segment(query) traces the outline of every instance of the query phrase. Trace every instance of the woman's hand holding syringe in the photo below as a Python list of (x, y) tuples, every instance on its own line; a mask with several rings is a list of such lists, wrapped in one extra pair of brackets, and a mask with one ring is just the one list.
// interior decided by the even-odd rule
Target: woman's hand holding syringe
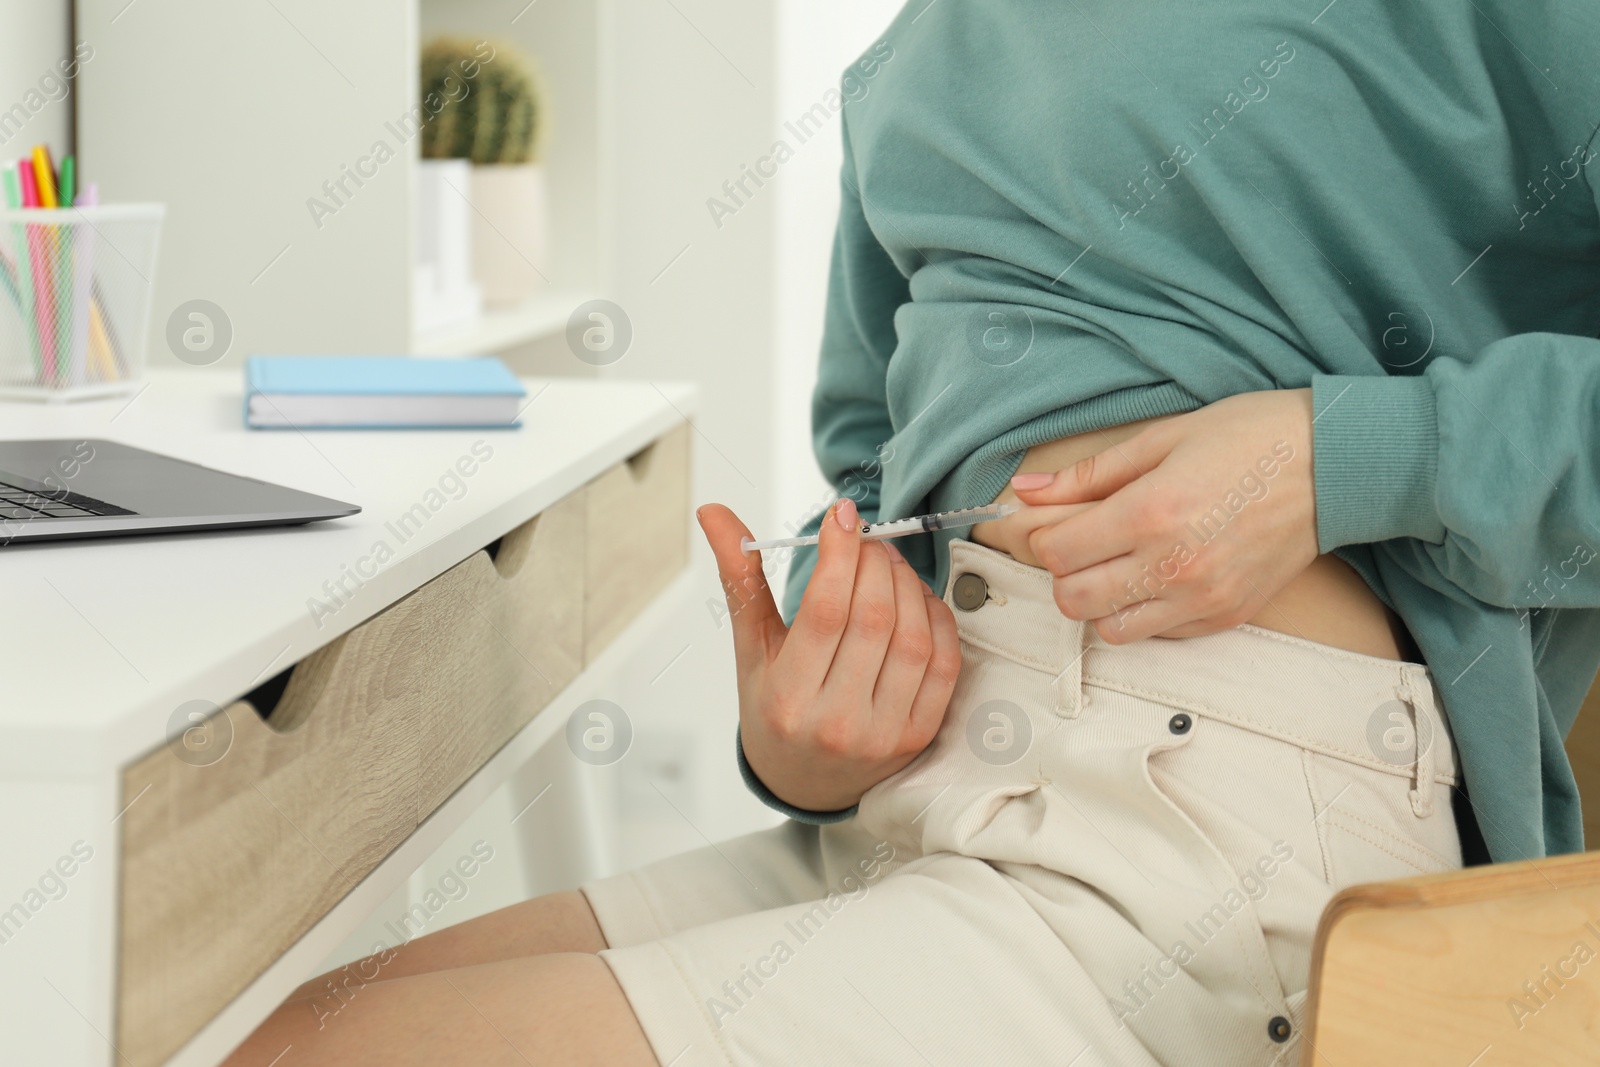
[(853, 806), (867, 790), (907, 764), (931, 742), (943, 720), (960, 667), (960, 651), (953, 613), (888, 542), (865, 541), (853, 501), (841, 500), (821, 524), (817, 562), (792, 626), (785, 626), (764, 576), (759, 552), (741, 550), (750, 533), (728, 508), (714, 503), (696, 512), (718, 563), (734, 631), (742, 743), (749, 766), (779, 799), (803, 809), (829, 811)]

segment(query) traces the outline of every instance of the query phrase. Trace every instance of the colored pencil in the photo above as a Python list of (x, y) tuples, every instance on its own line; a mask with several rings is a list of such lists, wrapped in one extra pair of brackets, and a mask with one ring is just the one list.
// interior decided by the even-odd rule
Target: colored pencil
[[(72, 382), (76, 384), (83, 382), (90, 374), (90, 312), (96, 232), (91, 226), (64, 226), (60, 228), (71, 283), (70, 302), (65, 310), (70, 317), (71, 329), (69, 355)], [(74, 157), (68, 156), (62, 160), (62, 207), (71, 207), (74, 202)], [(104, 379), (113, 378), (115, 374), (101, 374)], [(103, 365), (110, 362), (102, 359)]]
[(101, 309), (100, 305), (97, 301), (91, 304), (89, 324), (89, 345), (104, 380), (119, 380), (122, 376), (118, 370), (112, 342)]
[[(107, 327), (107, 320), (101, 305), (99, 283), (92, 280), (92, 293), (89, 305), (90, 313), (89, 350), (104, 380), (117, 380), (126, 376), (119, 368), (120, 356), (115, 347), (112, 334)], [(75, 204), (85, 207), (99, 207), (97, 183), (90, 182), (75, 198)], [(93, 245), (90, 249), (91, 265), (93, 260)]]

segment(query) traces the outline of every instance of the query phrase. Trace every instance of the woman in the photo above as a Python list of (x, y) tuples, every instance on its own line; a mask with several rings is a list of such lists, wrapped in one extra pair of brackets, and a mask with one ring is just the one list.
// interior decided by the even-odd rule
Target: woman
[[(732, 512), (713, 504), (699, 511), (727, 590), (739, 668), (741, 764), (753, 789), (793, 819), (781, 827), (497, 913), (409, 944), (318, 1033), (312, 984), (259, 1031), (244, 1051), (262, 1064), (290, 1044), (297, 1062), (832, 1063), (1272, 1064), (1296, 1061), (1312, 937), (1323, 903), (1343, 885), (1582, 848), (1576, 792), (1560, 743), (1600, 660), (1596, 414), (1600, 409), (1600, 218), (1586, 168), (1600, 115), (1600, 10), (1585, 0), (1443, 0), (1433, 4), (917, 0), (845, 79), (871, 85), (844, 109), (844, 187), (814, 419), (818, 459), (846, 498), (819, 520), (821, 547), (791, 568), (786, 626)], [(862, 543), (858, 522), (1014, 498), (1032, 505), (1011, 518), (925, 543)]]

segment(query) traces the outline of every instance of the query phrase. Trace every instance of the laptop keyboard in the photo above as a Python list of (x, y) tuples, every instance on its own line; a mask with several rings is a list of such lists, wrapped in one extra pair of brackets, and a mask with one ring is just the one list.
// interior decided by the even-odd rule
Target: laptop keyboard
[(0, 478), (0, 520), (29, 520), (37, 518), (72, 518), (136, 514), (129, 510), (62, 489), (30, 489)]

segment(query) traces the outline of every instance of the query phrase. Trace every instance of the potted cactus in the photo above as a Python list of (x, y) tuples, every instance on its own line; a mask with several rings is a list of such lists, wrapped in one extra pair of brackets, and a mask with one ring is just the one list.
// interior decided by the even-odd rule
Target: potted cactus
[(494, 304), (525, 300), (543, 281), (540, 271), (545, 267), (546, 200), (544, 174), (537, 157), (543, 114), (532, 64), (515, 49), (503, 43), (439, 37), (424, 48), (421, 58), (420, 97), (432, 115), (422, 129), (421, 154), (425, 160), (467, 160), (471, 164), (470, 197), (472, 273), (486, 301)]

